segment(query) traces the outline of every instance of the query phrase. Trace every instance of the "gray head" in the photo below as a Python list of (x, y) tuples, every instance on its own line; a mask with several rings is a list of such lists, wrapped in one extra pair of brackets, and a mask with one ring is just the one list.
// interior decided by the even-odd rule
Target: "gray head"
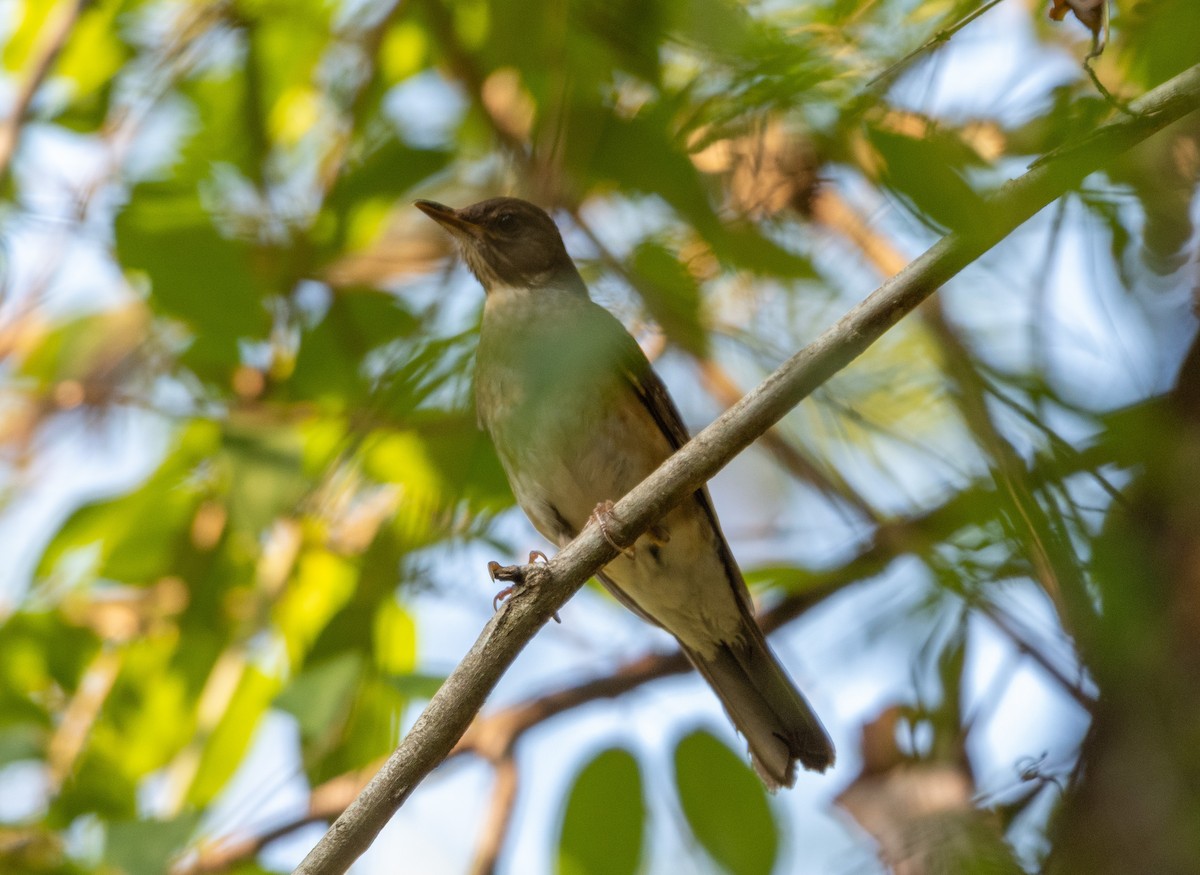
[(485, 200), (458, 210), (433, 201), (417, 200), (414, 205), (444, 227), (454, 238), (466, 262), (486, 291), (502, 286), (518, 288), (536, 288), (549, 285), (564, 287), (582, 286), (575, 267), (567, 252), (555, 223), (543, 209), (527, 201), (509, 196)]

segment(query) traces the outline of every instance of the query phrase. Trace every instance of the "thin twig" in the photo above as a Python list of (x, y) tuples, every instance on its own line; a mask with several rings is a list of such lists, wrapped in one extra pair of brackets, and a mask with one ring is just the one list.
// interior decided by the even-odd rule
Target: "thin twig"
[(871, 90), (881, 84), (889, 83), (904, 68), (922, 54), (948, 41), (952, 36), (995, 6), (1003, 0), (990, 0), (980, 7), (948, 27), (938, 31), (919, 47), (910, 52), (868, 81), (866, 88)]
[(1021, 635), (1004, 614), (992, 605), (980, 602), (973, 605), (977, 610), (991, 621), (996, 628), (1012, 641), (1019, 651), (1031, 657), (1052, 678), (1083, 708), (1090, 713), (1095, 707), (1095, 699), (1082, 690), (1077, 684), (1073, 683), (1037, 648), (1030, 643)]

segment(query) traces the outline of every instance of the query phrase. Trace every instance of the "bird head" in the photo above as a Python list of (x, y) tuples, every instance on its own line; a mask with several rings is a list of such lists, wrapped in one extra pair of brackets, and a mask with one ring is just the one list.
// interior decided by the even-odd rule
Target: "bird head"
[(572, 285), (578, 274), (567, 252), (555, 223), (544, 210), (529, 202), (517, 198), (503, 197), (485, 200), (458, 210), (430, 200), (417, 200), (415, 206), (446, 229), (453, 237), (465, 261), (488, 293), (497, 287), (532, 288), (566, 283)]

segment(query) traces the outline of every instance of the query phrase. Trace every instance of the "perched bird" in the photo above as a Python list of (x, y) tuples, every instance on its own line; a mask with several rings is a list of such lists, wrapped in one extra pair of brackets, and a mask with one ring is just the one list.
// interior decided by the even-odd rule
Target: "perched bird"
[[(602, 515), (689, 439), (678, 410), (635, 340), (607, 310), (592, 301), (551, 217), (537, 206), (517, 198), (494, 198), (460, 209), (421, 199), (415, 205), (449, 232), (486, 295), (474, 380), (479, 421), (490, 434), (517, 500), (536, 528), (560, 548), (572, 540), (596, 514)], [(813, 710), (782, 669), (753, 618), (747, 587), (721, 530), (708, 491), (701, 488), (597, 575), (619, 601), (671, 634), (717, 694), (733, 722), (747, 740), (752, 763), (770, 789), (794, 784), (796, 759), (807, 769), (823, 771), (835, 760), (831, 741)]]

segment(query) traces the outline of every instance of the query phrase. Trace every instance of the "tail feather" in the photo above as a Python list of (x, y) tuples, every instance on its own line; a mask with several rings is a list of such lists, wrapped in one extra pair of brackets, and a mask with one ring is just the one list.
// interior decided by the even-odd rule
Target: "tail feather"
[(794, 785), (796, 760), (809, 770), (823, 772), (834, 762), (835, 752), (831, 741), (819, 719), (804, 697), (792, 683), (761, 636), (747, 636), (747, 640), (720, 643), (714, 652), (705, 655), (686, 647), (687, 656), (717, 694), (735, 726), (747, 740), (753, 766), (771, 790)]

